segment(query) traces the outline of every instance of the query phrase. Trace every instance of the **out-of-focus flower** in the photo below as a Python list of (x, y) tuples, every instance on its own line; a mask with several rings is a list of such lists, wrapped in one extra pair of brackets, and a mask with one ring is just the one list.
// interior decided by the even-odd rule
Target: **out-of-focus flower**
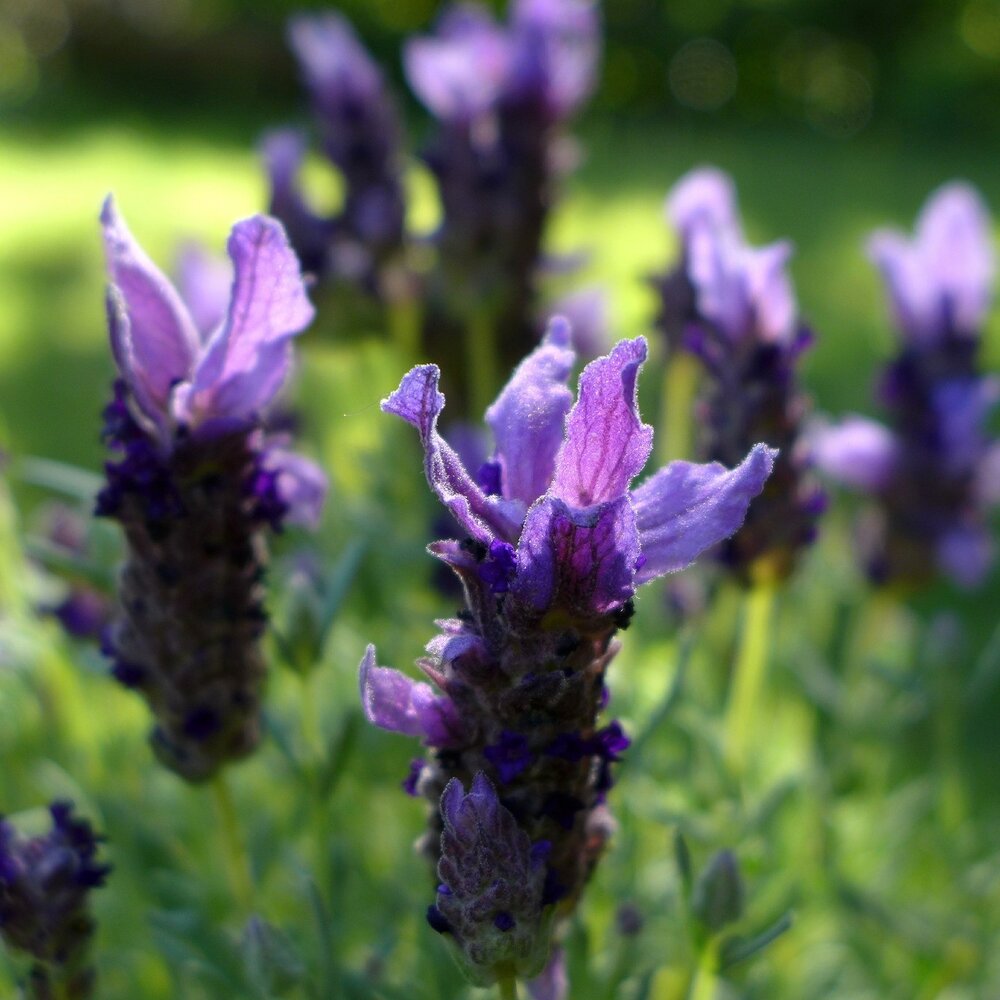
[(107, 484), (98, 497), (96, 512), (123, 525), (129, 556), (120, 578), (120, 614), (106, 642), (116, 679), (144, 694), (158, 721), (151, 740), (161, 761), (188, 780), (204, 780), (226, 761), (248, 754), (257, 743), (259, 700), (265, 666), (257, 643), (267, 618), (263, 610), (264, 526), (278, 530), (284, 522), (315, 523), (323, 497), (325, 477), (312, 463), (286, 450), (284, 440), (267, 437), (261, 419), (286, 379), (291, 366), (291, 341), (313, 318), (297, 262), (279, 222), (260, 215), (235, 224), (228, 245), (234, 277), (222, 319), (214, 329), (202, 328), (175, 288), (143, 253), (109, 198), (102, 215), (109, 273), (108, 310), (111, 344), (120, 375), (105, 414), (104, 439), (120, 457), (106, 464)]
[(433, 352), (445, 354), (445, 342), (455, 337), (455, 328), (493, 327), (502, 369), (513, 367), (538, 342), (534, 318), (537, 306), (537, 280), (544, 233), (561, 174), (571, 162), (563, 129), (593, 89), (600, 46), (597, 6), (587, 0), (517, 0), (506, 24), (499, 24), (483, 9), (459, 6), (445, 11), (434, 36), (411, 39), (404, 52), (404, 64), (411, 87), (439, 123), (439, 129), (424, 157), (438, 184), (443, 217), (434, 239), (439, 254), (436, 281), (430, 288), (435, 308), (428, 317), (427, 334)]
[(755, 442), (762, 441), (780, 450), (773, 474), (759, 500), (751, 508), (743, 528), (720, 548), (721, 560), (744, 580), (785, 579), (793, 570), (798, 553), (815, 538), (817, 519), (825, 508), (825, 496), (808, 474), (810, 459), (802, 432), (808, 401), (798, 387), (795, 369), (800, 356), (812, 343), (812, 334), (799, 319), (794, 293), (786, 269), (792, 246), (785, 240), (762, 247), (749, 246), (743, 235), (731, 179), (714, 168), (701, 168), (680, 179), (668, 198), (667, 211), (681, 238), (680, 262), (674, 271), (655, 282), (661, 293), (660, 324), (671, 348), (696, 355), (707, 377), (696, 411), (701, 432), (700, 453), (705, 458), (732, 464)]
[(394, 266), (403, 248), (405, 207), (401, 129), (396, 108), (381, 72), (343, 16), (330, 12), (316, 15), (300, 15), (290, 20), (289, 38), (308, 88), (325, 155), (344, 180), (344, 201), (337, 215), (322, 219), (308, 207), (298, 188), (298, 177), (307, 146), (303, 136), (286, 129), (266, 136), (262, 147), (271, 182), (270, 212), (283, 222), (305, 270), (324, 278), (344, 280), (382, 298), (388, 293), (386, 269)]
[(986, 433), (990, 415), (1000, 398), (1000, 380), (978, 373), (979, 333), (991, 301), (995, 262), (988, 211), (977, 193), (965, 183), (949, 183), (933, 194), (921, 212), (912, 241), (894, 231), (879, 231), (869, 239), (869, 253), (883, 275), (900, 339), (900, 352), (886, 367), (878, 385), (878, 398), (888, 414), (888, 426), (854, 415), (836, 426), (817, 429), (814, 435), (817, 464), (833, 478), (871, 495), (876, 501), (862, 521), (862, 559), (875, 583), (920, 586), (940, 571), (963, 587), (979, 585), (993, 563), (993, 544), (986, 526), (988, 509), (1000, 501), (1000, 444)]
[(0, 817), (0, 936), (10, 947), (25, 952), (35, 959), (28, 985), (28, 996), (37, 1000), (59, 996), (80, 1000), (95, 996), (95, 973), (89, 959), (90, 945), (96, 926), (89, 907), (89, 891), (103, 885), (110, 868), (97, 860), (98, 838), (87, 821), (74, 817), (71, 804), (56, 801), (50, 808), (52, 826), (49, 833), (32, 838), (22, 838), (8, 821)]
[[(523, 979), (543, 973), (552, 916), (572, 911), (614, 825), (604, 801), (611, 786), (611, 766), (630, 743), (617, 721), (598, 727), (598, 716), (606, 703), (605, 672), (618, 647), (613, 635), (630, 622), (637, 586), (690, 564), (700, 553), (735, 531), (772, 470), (774, 451), (757, 445), (735, 469), (676, 461), (631, 489), (650, 453), (653, 429), (640, 421), (636, 399), (636, 378), (647, 353), (644, 339), (624, 341), (583, 370), (576, 402), (566, 384), (574, 361), (568, 324), (554, 319), (541, 346), (524, 360), (485, 417), (496, 443), (492, 458), (474, 478), (435, 428), (444, 405), (435, 365), (420, 365), (409, 372), (382, 407), (417, 427), (424, 446), (427, 481), (467, 536), (434, 543), (429, 550), (457, 573), (465, 587), (466, 607), (456, 619), (442, 621), (420, 665), (434, 687), (378, 665), (371, 645), (361, 664), (361, 695), (368, 720), (383, 728), (423, 738), (432, 751), (410, 783), (435, 806), (425, 850), (443, 877), (430, 923), (455, 941), (471, 978), (480, 985), (493, 982), (508, 962)], [(481, 872), (499, 870), (489, 844), (496, 842), (516, 861), (518, 896), (492, 904), (492, 881)], [(452, 816), (460, 803), (470, 816), (487, 816), (476, 829), (507, 831), (485, 836), (481, 847)], [(473, 796), (462, 798), (464, 784), (474, 779)]]

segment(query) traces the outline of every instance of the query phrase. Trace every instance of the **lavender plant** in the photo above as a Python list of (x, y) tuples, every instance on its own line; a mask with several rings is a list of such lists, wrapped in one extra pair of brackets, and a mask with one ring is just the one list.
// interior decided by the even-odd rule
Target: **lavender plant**
[(538, 976), (546, 965), (554, 922), (572, 912), (615, 826), (606, 803), (613, 765), (630, 743), (619, 722), (597, 721), (609, 698), (604, 676), (619, 647), (615, 634), (630, 623), (638, 586), (689, 565), (701, 552), (736, 531), (773, 468), (775, 452), (758, 444), (735, 469), (676, 461), (632, 490), (631, 483), (647, 462), (654, 432), (639, 419), (635, 383), (647, 349), (643, 338), (621, 342), (606, 356), (589, 363), (581, 375), (576, 404), (566, 384), (574, 362), (568, 323), (555, 319), (539, 347), (524, 360), (485, 416), (496, 444), (493, 456), (473, 477), (436, 429), (444, 404), (436, 365), (415, 366), (381, 406), (417, 428), (424, 448), (427, 482), (467, 536), (433, 543), (429, 550), (460, 576), (467, 603), (459, 618), (444, 620), (419, 665), (435, 687), (376, 664), (375, 646), (369, 646), (361, 664), (360, 689), (366, 716), (376, 726), (424, 739), (428, 755), (415, 762), (406, 789), (430, 802), (429, 829), (420, 850), (436, 869), (439, 885), (427, 920), (449, 939), (469, 979), (482, 986)]
[(0, 936), (10, 948), (28, 954), (33, 960), (26, 986), (26, 996), (32, 1000), (84, 1000), (95, 995), (96, 975), (90, 960), (90, 946), (96, 927), (89, 905), (90, 890), (103, 885), (110, 868), (97, 860), (98, 838), (87, 821), (74, 816), (71, 804), (59, 801), (50, 805), (51, 829), (46, 835), (23, 838), (6, 819), (0, 817)]
[[(249, 754), (258, 742), (260, 699), (265, 667), (259, 641), (266, 622), (262, 581), (266, 563), (265, 529), (279, 530), (286, 522), (316, 523), (326, 483), (317, 466), (288, 450), (286, 440), (267, 431), (263, 416), (290, 372), (291, 338), (307, 326), (313, 315), (294, 254), (278, 221), (260, 215), (235, 224), (228, 243), (233, 275), (230, 293), (213, 307), (211, 290), (221, 287), (210, 275), (186, 287), (206, 293), (189, 307), (134, 240), (110, 197), (101, 213), (109, 273), (107, 303), (111, 345), (119, 373), (105, 417), (104, 439), (117, 457), (105, 465), (107, 481), (97, 500), (96, 514), (117, 520), (123, 528), (129, 552), (119, 580), (119, 612), (106, 644), (117, 680), (143, 694), (157, 721), (150, 740), (159, 761), (188, 781), (204, 781), (224, 764)], [(220, 321), (210, 328), (197, 321), (212, 316)]]
[(836, 479), (869, 495), (873, 500), (861, 525), (862, 558), (871, 581), (883, 586), (921, 587), (941, 572), (961, 586), (974, 587), (982, 581), (993, 562), (993, 549), (987, 525), (989, 507), (1000, 502), (1000, 443), (988, 436), (987, 421), (1000, 397), (1000, 379), (980, 374), (978, 363), (980, 335), (991, 302), (995, 263), (989, 214), (979, 194), (967, 184), (951, 183), (934, 192), (921, 212), (912, 240), (893, 230), (873, 233), (867, 247), (885, 282), (900, 343), (896, 357), (884, 368), (876, 395), (888, 417), (888, 426), (857, 415), (816, 434), (816, 453), (818, 465)]
[(792, 248), (786, 240), (756, 249), (745, 241), (731, 180), (719, 171), (699, 168), (680, 180), (668, 198), (668, 213), (681, 237), (681, 257), (677, 268), (661, 282), (660, 325), (673, 349), (689, 352), (701, 362), (706, 384), (696, 410), (703, 432), (699, 447), (701, 457), (733, 465), (756, 440), (780, 449), (774, 472), (740, 531), (721, 545), (720, 561), (744, 582), (785, 580), (792, 572), (799, 554), (815, 537), (817, 519), (825, 507), (825, 496), (808, 473), (810, 462), (802, 427), (809, 405), (797, 382), (795, 367), (814, 337), (800, 320), (786, 267)]
[(398, 297), (406, 283), (401, 260), (404, 243), (404, 211), (402, 135), (398, 114), (379, 67), (366, 51), (345, 18), (334, 13), (293, 17), (289, 26), (289, 40), (301, 67), (319, 129), (324, 154), (344, 181), (344, 201), (334, 217), (321, 218), (308, 207), (299, 189), (298, 178), (308, 145), (303, 135), (295, 130), (280, 130), (265, 137), (262, 149), (271, 184), (269, 211), (284, 224), (304, 269), (325, 279), (343, 281), (385, 301)]
[(403, 56), (410, 87), (439, 122), (439, 128), (424, 156), (437, 182), (443, 216), (434, 238), (439, 258), (425, 335), (432, 356), (443, 355), (456, 336), (467, 341), (473, 412), (484, 406), (497, 388), (495, 355), (507, 371), (538, 343), (534, 317), (545, 230), (561, 178), (574, 161), (564, 128), (593, 89), (600, 46), (598, 12), (591, 0), (514, 0), (508, 25), (497, 24), (485, 10), (471, 6), (450, 7), (439, 22), (436, 35), (410, 40)]

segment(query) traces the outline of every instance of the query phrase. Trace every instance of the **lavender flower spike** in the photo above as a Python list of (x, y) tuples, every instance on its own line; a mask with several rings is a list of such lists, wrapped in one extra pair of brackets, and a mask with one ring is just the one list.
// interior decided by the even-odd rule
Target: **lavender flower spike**
[(107, 297), (111, 344), (120, 375), (105, 414), (104, 439), (120, 457), (106, 464), (107, 484), (98, 497), (96, 513), (120, 521), (128, 544), (128, 558), (120, 579), (120, 613), (105, 643), (118, 681), (143, 693), (158, 722), (150, 739), (161, 762), (190, 781), (207, 779), (225, 762), (248, 754), (257, 742), (260, 693), (265, 668), (258, 641), (265, 623), (262, 584), (266, 554), (264, 527), (279, 529), (284, 521), (316, 522), (326, 479), (311, 462), (286, 450), (286, 440), (267, 434), (263, 420), (291, 366), (291, 341), (313, 318), (296, 260), (279, 222), (260, 215), (234, 225), (228, 244), (233, 276), (226, 302), (220, 302), (217, 266), (208, 259), (188, 261), (184, 288), (197, 292), (196, 313), (138, 246), (110, 198), (101, 213), (110, 280)]
[[(614, 633), (628, 625), (638, 585), (689, 565), (702, 551), (736, 531), (771, 471), (776, 453), (760, 444), (735, 469), (674, 463), (633, 489), (652, 447), (652, 429), (640, 420), (636, 398), (637, 376), (647, 353), (644, 339), (624, 341), (583, 369), (575, 404), (567, 383), (574, 359), (568, 323), (555, 319), (540, 346), (524, 360), (486, 415), (496, 445), (492, 458), (474, 479), (435, 429), (443, 405), (436, 366), (417, 366), (381, 405), (419, 429), (429, 485), (455, 516), (467, 538), (435, 542), (429, 550), (453, 569), (464, 585), (466, 606), (457, 619), (442, 621), (420, 664), (430, 685), (376, 665), (371, 646), (361, 665), (362, 698), (368, 719), (382, 728), (421, 738), (429, 749), (406, 784), (433, 806), (423, 851), (442, 879), (429, 923), (452, 940), (471, 979), (482, 986), (512, 973), (529, 980), (545, 970), (552, 922), (572, 912), (614, 826), (605, 801), (614, 764), (630, 742), (618, 722), (598, 723), (606, 698), (605, 673), (618, 648)], [(541, 996), (559, 996), (563, 973), (555, 965), (536, 985)]]
[(802, 425), (809, 403), (796, 384), (795, 366), (813, 337), (798, 316), (794, 292), (786, 271), (792, 245), (784, 241), (757, 248), (745, 243), (732, 181), (720, 171), (702, 167), (679, 180), (668, 198), (668, 213), (680, 235), (681, 251), (677, 268), (653, 282), (662, 297), (658, 322), (672, 350), (685, 351), (699, 359), (707, 377), (697, 411), (703, 429), (699, 449), (701, 457), (729, 465), (737, 461), (754, 442), (763, 441), (781, 451), (776, 467), (760, 501), (752, 507), (745, 526), (721, 548), (720, 560), (745, 582), (785, 579), (793, 570), (799, 554), (815, 536), (817, 519), (825, 507), (825, 497), (809, 475), (810, 458)]
[(888, 415), (888, 426), (857, 417), (816, 433), (817, 464), (830, 476), (873, 497), (861, 526), (862, 559), (873, 583), (922, 587), (939, 571), (964, 588), (979, 585), (993, 562), (993, 546), (987, 528), (989, 508), (1000, 501), (1000, 444), (986, 432), (991, 413), (1000, 400), (1000, 381), (980, 374), (977, 359), (980, 330), (992, 297), (995, 259), (989, 215), (978, 194), (966, 184), (950, 183), (932, 195), (921, 213), (912, 242), (892, 231), (877, 231), (868, 242), (869, 252), (883, 276), (899, 332), (899, 354), (884, 368), (877, 394)]
[(34, 960), (28, 985), (27, 997), (42, 1000), (58, 996), (82, 1000), (95, 996), (95, 971), (88, 958), (96, 923), (90, 913), (88, 896), (92, 889), (103, 885), (110, 868), (96, 859), (98, 840), (87, 821), (75, 818), (69, 803), (57, 802), (50, 806), (52, 826), (48, 834), (28, 839), (19, 836), (10, 824), (0, 816), (0, 936), (10, 947), (30, 954)]

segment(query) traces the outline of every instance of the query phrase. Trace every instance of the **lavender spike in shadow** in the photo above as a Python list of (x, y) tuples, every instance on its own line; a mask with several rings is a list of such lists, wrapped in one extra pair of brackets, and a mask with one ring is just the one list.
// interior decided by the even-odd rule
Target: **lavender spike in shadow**
[(402, 133), (397, 111), (380, 69), (361, 44), (347, 20), (337, 13), (296, 16), (290, 21), (288, 35), (310, 96), (325, 156), (343, 178), (345, 197), (336, 216), (321, 218), (309, 208), (297, 184), (307, 147), (304, 138), (290, 129), (271, 133), (263, 141), (263, 154), (271, 185), (270, 212), (283, 222), (304, 269), (322, 278), (347, 281), (380, 298), (387, 295), (388, 270), (403, 249), (405, 205), (403, 178)]
[[(117, 457), (105, 465), (107, 484), (98, 497), (96, 513), (120, 522), (129, 551), (119, 582), (120, 611), (106, 642), (116, 679), (144, 695), (157, 721), (150, 740), (161, 762), (190, 782), (208, 779), (225, 763), (248, 755), (258, 742), (260, 696), (266, 666), (258, 643), (266, 623), (262, 584), (266, 560), (265, 528), (280, 530), (284, 522), (316, 523), (325, 491), (325, 476), (311, 462), (286, 450), (285, 440), (266, 434), (261, 418), (285, 381), (291, 366), (291, 340), (313, 319), (297, 261), (279, 222), (260, 215), (235, 224), (228, 243), (234, 278), (215, 329), (200, 327), (194, 315), (213, 315), (209, 301), (195, 314), (135, 241), (109, 197), (102, 214), (110, 283), (107, 297), (111, 344), (119, 373), (105, 416), (104, 438)], [(218, 282), (205, 280), (203, 287), (218, 289)]]
[(877, 584), (921, 587), (940, 572), (964, 588), (980, 584), (993, 563), (993, 545), (987, 527), (989, 508), (1000, 502), (1000, 443), (988, 433), (989, 416), (1000, 399), (1000, 379), (980, 374), (978, 359), (981, 332), (991, 303), (996, 265), (989, 212), (974, 188), (953, 182), (935, 192), (922, 210), (912, 239), (897, 231), (881, 230), (871, 236), (867, 250), (883, 277), (900, 343), (898, 353), (881, 374), (877, 395), (888, 417), (888, 426), (857, 415), (815, 433), (816, 463), (834, 478), (875, 498), (861, 522), (862, 557), (871, 580)]
[(759, 248), (748, 245), (743, 234), (731, 180), (719, 170), (702, 167), (681, 179), (668, 197), (667, 212), (679, 234), (682, 246), (678, 268), (659, 284), (662, 297), (660, 323), (672, 348), (690, 353), (699, 360), (704, 373), (703, 390), (696, 411), (703, 434), (698, 449), (703, 458), (733, 465), (755, 441), (763, 441), (780, 451), (774, 471), (760, 499), (752, 505), (743, 528), (720, 548), (720, 561), (745, 582), (782, 581), (792, 573), (799, 554), (815, 537), (818, 518), (825, 508), (825, 496), (809, 474), (810, 461), (802, 430), (810, 403), (799, 387), (795, 366), (812, 341), (812, 333), (799, 319), (792, 285), (786, 272), (792, 244), (782, 241)]
[(454, 943), (465, 971), (476, 984), (540, 976), (546, 966), (552, 922), (573, 911), (615, 825), (606, 804), (614, 764), (630, 743), (618, 722), (598, 722), (606, 701), (605, 673), (619, 646), (614, 634), (629, 623), (638, 586), (689, 565), (701, 552), (737, 530), (772, 470), (774, 451), (757, 445), (736, 468), (675, 462), (632, 489), (651, 452), (652, 428), (640, 422), (636, 399), (636, 378), (647, 353), (644, 339), (624, 341), (583, 370), (575, 403), (567, 383), (575, 360), (567, 322), (554, 319), (540, 347), (522, 363), (485, 416), (495, 443), (485, 490), (436, 430), (444, 404), (436, 365), (413, 368), (381, 406), (414, 426), (421, 436), (429, 485), (464, 531), (464, 539), (435, 542), (429, 551), (451, 567), (464, 584), (466, 607), (457, 619), (442, 621), (420, 664), (429, 684), (377, 665), (375, 647), (369, 646), (361, 665), (360, 688), (366, 717), (379, 727), (421, 738), (428, 747), (407, 785), (431, 803), (430, 828), (421, 848), (441, 878), (430, 924)]
[(10, 948), (29, 954), (34, 960), (25, 994), (33, 1000), (64, 997), (68, 1000), (83, 1000), (95, 996), (96, 978), (89, 954), (96, 924), (90, 912), (89, 895), (92, 889), (102, 886), (111, 867), (97, 861), (98, 838), (87, 821), (74, 817), (71, 804), (59, 801), (50, 806), (52, 826), (47, 834), (31, 838), (21, 837), (8, 822), (0, 816), (0, 936)]
[(492, 329), (502, 371), (514, 366), (538, 341), (533, 317), (537, 306), (537, 281), (547, 220), (557, 198), (559, 181), (572, 164), (564, 129), (594, 88), (600, 45), (599, 19), (596, 5), (585, 0), (516, 0), (507, 24), (499, 24), (484, 10), (469, 6), (450, 7), (440, 20), (435, 35), (408, 41), (403, 60), (410, 87), (440, 124), (424, 157), (437, 182), (443, 216), (435, 237), (438, 255), (437, 281), (431, 287), (435, 305), (426, 327), (434, 353), (445, 354), (445, 343), (466, 330), (469, 336), (483, 336)]

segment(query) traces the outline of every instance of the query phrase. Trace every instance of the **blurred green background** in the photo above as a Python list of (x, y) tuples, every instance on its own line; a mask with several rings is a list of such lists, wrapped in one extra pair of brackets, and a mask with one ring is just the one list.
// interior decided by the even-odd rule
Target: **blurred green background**
[[(794, 906), (799, 923), (767, 956), (734, 975), (730, 997), (987, 1000), (1000, 995), (1000, 801), (996, 789), (999, 648), (987, 642), (996, 624), (997, 577), (971, 598), (940, 587), (915, 608), (873, 608), (851, 562), (850, 517), (839, 509), (779, 608), (769, 701), (751, 786), (735, 789), (718, 762), (718, 719), (739, 620), (739, 595), (727, 592), (702, 623), (687, 675), (659, 591), (646, 593), (612, 674), (616, 710), (634, 732), (654, 727), (614, 795), (622, 830), (570, 935), (577, 1000), (608, 1000), (617, 968), (663, 968), (651, 1000), (681, 996), (687, 953), (671, 832), (685, 829), (699, 865), (719, 846), (738, 849), (751, 891), (747, 933)], [(821, 410), (869, 409), (873, 370), (894, 346), (877, 278), (861, 252), (865, 233), (879, 224), (909, 225), (929, 190), (952, 177), (966, 177), (1000, 210), (1000, 4), (986, 0), (755, 0), (607, 1), (605, 69), (598, 93), (576, 129), (586, 155), (553, 221), (553, 247), (591, 251), (582, 279), (609, 286), (614, 338), (648, 332), (655, 305), (642, 277), (667, 265), (674, 249), (660, 209), (668, 187), (694, 164), (713, 162), (734, 174), (753, 241), (790, 236), (798, 247), (792, 268), (803, 312), (818, 332), (803, 375)], [(265, 127), (309, 120), (282, 24), (302, 3), (218, 0), (0, 0), (0, 445), (18, 462), (32, 454), (99, 470), (99, 413), (112, 371), (105, 341), (97, 210), (110, 189), (149, 255), (168, 266), (181, 238), (198, 237), (221, 249), (232, 220), (262, 209), (266, 190), (254, 146)], [(271, 682), (272, 733), (260, 755), (232, 775), (265, 916), (285, 927), (316, 977), (342, 991), (288, 996), (465, 997), (455, 970), (422, 923), (428, 884), (408, 852), (423, 813), (397, 789), (414, 748), (406, 740), (358, 727), (354, 670), (366, 641), (379, 641), (381, 662), (406, 667), (449, 604), (427, 586), (431, 562), (422, 551), (430, 511), (413, 436), (376, 410), (407, 365), (378, 330), (362, 330), (347, 344), (324, 339), (322, 319), (304, 339), (300, 384), (307, 448), (329, 467), (335, 493), (319, 541), (286, 537), (278, 555), (314, 546), (331, 566), (353, 539), (366, 542), (358, 578), (309, 682), (277, 669)], [(135, 698), (106, 681), (100, 659), (29, 615), (43, 584), (21, 554), (44, 491), (13, 474), (16, 513), (0, 492), (0, 600), (18, 627), (0, 653), (0, 812), (31, 808), (58, 794), (73, 796), (111, 836), (116, 879), (98, 901), (107, 997), (242, 997), (233, 915), (208, 798), (155, 768), (143, 742), (148, 717)], [(427, 0), (355, 0), (341, 5), (396, 82), (415, 149), (429, 124), (402, 86), (398, 54), (404, 35), (428, 27), (439, 6)], [(638, 943), (615, 934), (615, 907), (635, 900), (648, 920)], [(414, 224), (429, 229), (437, 212), (427, 177), (414, 165)], [(642, 388), (645, 417), (656, 418), (661, 371), (656, 345)], [(986, 364), (1000, 365), (996, 315), (984, 342)], [(315, 162), (310, 177), (321, 197), (335, 198), (335, 187)], [(675, 683), (683, 696), (666, 714), (664, 697)], [(103, 544), (114, 551), (114, 529), (103, 525)], [(283, 594), (272, 597), (281, 624)]]

